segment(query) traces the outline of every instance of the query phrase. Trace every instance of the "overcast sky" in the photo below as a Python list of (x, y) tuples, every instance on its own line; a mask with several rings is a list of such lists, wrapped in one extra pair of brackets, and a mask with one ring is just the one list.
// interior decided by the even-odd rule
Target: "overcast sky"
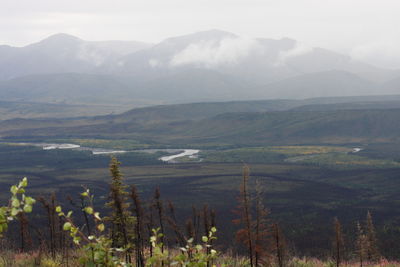
[(388, 68), (400, 68), (400, 0), (0, 0), (0, 44), (19, 46), (38, 41), (50, 35), (62, 32), (72, 34), (87, 40), (134, 40), (152, 42), (158, 42), (165, 38), (210, 29), (219, 29), (229, 31), (248, 37), (261, 37), (274, 38), (289, 37), (313, 46), (318, 46), (349, 54), (358, 59)]

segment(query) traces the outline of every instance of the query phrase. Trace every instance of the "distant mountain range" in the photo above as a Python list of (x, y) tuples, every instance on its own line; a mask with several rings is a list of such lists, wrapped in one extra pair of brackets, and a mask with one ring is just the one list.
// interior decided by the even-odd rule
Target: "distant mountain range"
[(282, 98), (297, 99), (316, 97), (369, 95), (400, 94), (400, 70), (387, 70), (354, 60), (350, 57), (321, 48), (307, 47), (296, 41), (288, 38), (278, 40), (270, 39), (255, 39), (243, 38), (232, 33), (216, 30), (211, 30), (167, 39), (157, 44), (121, 41), (90, 42), (65, 34), (56, 34), (39, 42), (23, 47), (0, 46), (0, 99), (4, 101), (18, 101), (75, 104), (131, 103), (132, 107), (160, 103), (179, 103), (205, 101), (272, 99)]
[(0, 46), (0, 79), (10, 79), (22, 76), (39, 74), (62, 73), (68, 72), (85, 73), (93, 72), (97, 68), (118, 58), (147, 48), (152, 45), (139, 42), (114, 41), (94, 42), (89, 42), (67, 34), (56, 34), (36, 43), (23, 47)]

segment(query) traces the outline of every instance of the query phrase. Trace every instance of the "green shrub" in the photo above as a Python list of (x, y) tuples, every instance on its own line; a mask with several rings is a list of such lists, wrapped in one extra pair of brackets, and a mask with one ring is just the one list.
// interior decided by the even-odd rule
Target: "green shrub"
[(13, 185), (10, 189), (12, 195), (9, 202), (8, 206), (4, 206), (0, 207), (0, 238), (3, 232), (7, 231), (9, 222), (17, 219), (20, 213), (28, 213), (32, 212), (32, 206), (36, 201), (31, 197), (25, 195), (25, 188), (28, 184), (27, 178), (25, 176), (17, 185)]

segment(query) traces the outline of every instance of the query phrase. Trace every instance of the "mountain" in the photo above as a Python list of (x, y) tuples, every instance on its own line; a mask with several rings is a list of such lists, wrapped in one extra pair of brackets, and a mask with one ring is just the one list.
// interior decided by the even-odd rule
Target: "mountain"
[(0, 82), (0, 98), (15, 101), (59, 102), (64, 102), (85, 101), (96, 102), (102, 98), (104, 102), (111, 94), (118, 94), (122, 91), (126, 90), (122, 84), (112, 77), (73, 73), (64, 73), (60, 74), (53, 74), (35, 75), (19, 77), (14, 79)]
[(235, 76), (221, 73), (217, 71), (198, 68), (190, 68), (148, 80), (141, 80), (134, 77), (102, 74), (67, 73), (34, 75), (24, 76), (0, 82), (0, 98), (5, 101), (19, 101), (76, 104), (99, 104), (124, 105), (132, 107), (159, 104), (188, 103), (192, 102), (249, 100), (266, 99), (300, 99), (317, 97), (396, 94), (400, 93), (400, 88), (388, 85), (382, 86), (351, 73), (342, 71), (331, 71), (301, 75), (261, 86)]
[(194, 69), (186, 69), (176, 73), (172, 73), (169, 75), (153, 79), (142, 84), (141, 91), (135, 93), (140, 97), (145, 99), (162, 100), (167, 102), (165, 103), (184, 103), (193, 102), (216, 101), (226, 101), (244, 99), (256, 99), (257, 95), (247, 89), (254, 87), (254, 84), (249, 83), (233, 76), (223, 74), (213, 70), (201, 69), (192, 68)]
[(116, 72), (132, 75), (138, 77), (143, 75), (147, 77), (168, 75), (185, 69), (198, 68), (213, 70), (259, 84), (265, 84), (304, 74), (338, 70), (350, 72), (371, 80), (378, 81), (392, 78), (395, 72), (378, 68), (352, 59), (348, 56), (337, 53), (321, 48), (307, 47), (293, 39), (283, 38), (278, 40), (257, 38), (256, 39), (244, 38), (228, 32), (216, 30), (210, 30), (167, 39), (151, 47), (121, 58), (117, 65), (110, 69)]
[(37, 43), (22, 47), (18, 47), (0, 46), (0, 79), (7, 79), (34, 74), (42, 74), (72, 72), (93, 72), (95, 68), (107, 62), (119, 57), (132, 53), (150, 46), (149, 44), (138, 42), (104, 41), (106, 42), (89, 42), (67, 34), (55, 34)]
[(252, 87), (241, 80), (211, 70), (191, 69), (167, 76), (148, 81), (141, 81), (125, 76), (97, 74), (67, 73), (45, 74), (24, 76), (0, 82), (0, 99), (11, 101), (44, 102), (51, 103), (86, 104), (113, 104), (117, 103), (122, 105), (139, 106), (161, 103), (178, 103), (202, 101), (224, 101), (245, 98), (250, 99), (246, 92), (246, 88)]
[(245, 100), (287, 98), (291, 99), (333, 96), (345, 96), (383, 94), (395, 94), (399, 93), (395, 78), (399, 77), (399, 71), (386, 70), (353, 60), (348, 56), (321, 48), (308, 47), (297, 41), (289, 38), (276, 39), (256, 38), (244, 38), (229, 32), (217, 30), (211, 30), (169, 38), (155, 45), (139, 42), (110, 41), (98, 42), (91, 42), (66, 34), (56, 34), (37, 43), (22, 47), (0, 46), (0, 83), (0, 98), (5, 101), (47, 102), (53, 103), (62, 102), (70, 104), (103, 104), (107, 101), (112, 101), (116, 104), (138, 106), (138, 105), (183, 103), (207, 101)]
[[(119, 74), (132, 75), (136, 77), (148, 77), (152, 78), (156, 77), (160, 77), (178, 72), (183, 69), (188, 69), (186, 68), (179, 68), (179, 66), (174, 64), (174, 56), (182, 52), (191, 47), (194, 47), (195, 51), (197, 45), (213, 46), (218, 44), (225, 39), (239, 38), (235, 35), (227, 32), (215, 30), (200, 32), (192, 34), (169, 38), (147, 49), (142, 50), (120, 58), (116, 64), (103, 71), (112, 71)], [(199, 65), (194, 68), (204, 68), (203, 66)], [(208, 55), (209, 59), (212, 55)]]
[[(260, 95), (262, 95), (266, 98), (288, 98), (297, 99), (313, 97), (351, 96), (364, 95), (374, 95), (385, 94), (387, 91), (379, 91), (378, 84), (362, 78), (353, 73), (335, 70), (333, 71), (329, 71), (305, 74), (286, 79), (275, 83), (268, 84), (258, 89)], [(389, 92), (394, 94), (396, 92)]]
[(386, 91), (390, 93), (394, 94), (400, 90), (400, 76), (399, 76), (395, 78), (384, 83), (383, 82), (382, 89), (382, 90)]
[(0, 120), (14, 119), (19, 118), (67, 118), (87, 116), (104, 115), (114, 113), (120, 113), (129, 108), (119, 105), (113, 105), (107, 104), (101, 105), (97, 104), (91, 105), (87, 104), (83, 105), (73, 105), (62, 103), (47, 103), (19, 101), (0, 101)]
[[(320, 48), (307, 47), (292, 39), (284, 38), (278, 40), (268, 39), (247, 39), (228, 32), (213, 30), (171, 38), (151, 47), (121, 58), (117, 65), (111, 69), (117, 73), (121, 73), (152, 82), (148, 90), (149, 94), (154, 91), (156, 96), (163, 95), (172, 92), (165, 97), (171, 98), (175, 92), (183, 93), (182, 98), (189, 90), (193, 95), (192, 99), (187, 97), (186, 101), (203, 101), (208, 98), (194, 97), (202, 93), (205, 85), (208, 90), (213, 92), (208, 99), (219, 101), (220, 97), (213, 99), (217, 82), (210, 83), (206, 85), (204, 81), (214, 81), (217, 73), (225, 76), (224, 80), (229, 82), (223, 84), (235, 84), (228, 93), (223, 85), (219, 90), (221, 95), (226, 95), (228, 100), (267, 98), (308, 98), (312, 97), (366, 95), (374, 94), (399, 93), (392, 90), (387, 91), (380, 87), (381, 82), (390, 79), (395, 76), (397, 72), (378, 68), (352, 59), (348, 56)], [(195, 72), (199, 73), (201, 69), (203, 77), (200, 81), (195, 76), (189, 87), (186, 81), (192, 75), (187, 73)], [(239, 80), (242, 86), (237, 86)]]
[(122, 78), (108, 75), (69, 73), (34, 75), (20, 77), (4, 81), (0, 81), (0, 98), (4, 100), (13, 101), (41, 102), (54, 103), (85, 104), (101, 104), (118, 105), (128, 104), (132, 107), (142, 102), (140, 99), (134, 97), (132, 91), (134, 91), (137, 85), (131, 81), (127, 81)]

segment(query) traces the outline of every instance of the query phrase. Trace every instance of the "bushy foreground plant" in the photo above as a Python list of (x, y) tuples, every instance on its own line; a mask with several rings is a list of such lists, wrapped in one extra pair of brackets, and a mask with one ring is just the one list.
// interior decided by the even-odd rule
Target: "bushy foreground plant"
[[(95, 211), (93, 207), (93, 196), (87, 188), (81, 195), (87, 199), (90, 204), (84, 208), (84, 212), (93, 218), (95, 226), (95, 230), (93, 234), (88, 236), (78, 227), (74, 223), (72, 219), (72, 210), (65, 214), (60, 206), (56, 207), (56, 211), (60, 217), (64, 218), (65, 222), (63, 226), (63, 230), (68, 231), (75, 245), (82, 248), (83, 254), (80, 259), (80, 263), (85, 266), (105, 266), (109, 267), (130, 266), (134, 266), (126, 260), (125, 254), (130, 251), (130, 247), (113, 247), (113, 239), (106, 235), (104, 219), (100, 217), (99, 212)], [(212, 227), (207, 236), (202, 237), (202, 244), (193, 245), (193, 238), (188, 239), (185, 247), (179, 248), (179, 253), (174, 253), (174, 250), (163, 249), (165, 244), (161, 241), (164, 236), (158, 229), (153, 230), (153, 234), (150, 240), (152, 248), (152, 255), (146, 258), (146, 266), (192, 266), (194, 267), (211, 266), (212, 262), (216, 260), (218, 254), (216, 250), (212, 249), (211, 243), (215, 238), (216, 228)]]
[(24, 213), (28, 213), (32, 212), (32, 206), (36, 201), (31, 197), (25, 195), (25, 189), (28, 185), (28, 181), (26, 177), (25, 177), (16, 185), (11, 186), (10, 191), (12, 195), (8, 205), (0, 207), (0, 238), (3, 232), (7, 231), (9, 222), (17, 219), (19, 214)]
[[(203, 244), (193, 245), (193, 238), (190, 238), (187, 242), (186, 246), (180, 248), (180, 253), (173, 255), (169, 250), (163, 250), (163, 243), (160, 241), (164, 234), (159, 233), (159, 229), (153, 230), (153, 236), (151, 237), (151, 241), (153, 249), (153, 256), (148, 259), (145, 266), (152, 266), (156, 267), (165, 266), (179, 266), (196, 267), (217, 266), (212, 263), (217, 259), (218, 254), (216, 250), (211, 248), (211, 242), (217, 238), (214, 235), (217, 230), (215, 227), (212, 227), (210, 232), (209, 232), (208, 236), (203, 236), (202, 239)], [(228, 265), (222, 264), (221, 266), (226, 266)]]
[(69, 232), (74, 244), (83, 249), (83, 255), (80, 259), (80, 263), (86, 266), (127, 266), (127, 264), (121, 260), (120, 253), (124, 252), (128, 248), (114, 248), (112, 245), (113, 240), (106, 235), (105, 234), (105, 226), (99, 212), (95, 211), (93, 207), (93, 195), (91, 195), (89, 189), (88, 189), (82, 193), (81, 196), (87, 199), (90, 204), (84, 208), (84, 212), (93, 218), (95, 229), (94, 233), (90, 235), (86, 235), (79, 227), (75, 225), (71, 217), (73, 211), (69, 211), (66, 215), (62, 210), (61, 206), (56, 207), (56, 211), (60, 217), (64, 218), (65, 222), (62, 229)]

